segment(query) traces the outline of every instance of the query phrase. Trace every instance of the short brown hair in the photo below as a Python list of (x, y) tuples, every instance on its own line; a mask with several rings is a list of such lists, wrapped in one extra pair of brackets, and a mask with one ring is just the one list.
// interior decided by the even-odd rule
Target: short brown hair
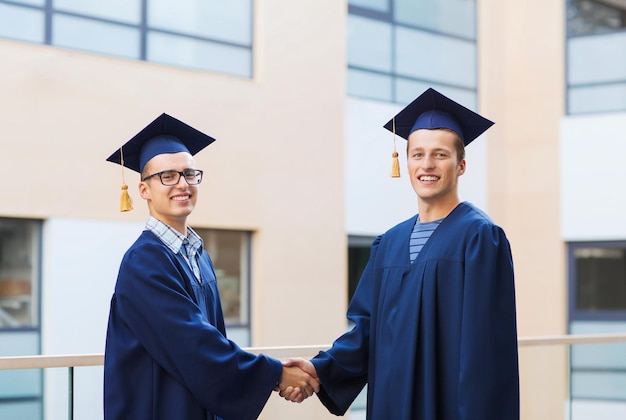
[(451, 130), (455, 135), (455, 146), (457, 153), (457, 161), (460, 162), (465, 158), (465, 146), (463, 141), (458, 133), (455, 132)]

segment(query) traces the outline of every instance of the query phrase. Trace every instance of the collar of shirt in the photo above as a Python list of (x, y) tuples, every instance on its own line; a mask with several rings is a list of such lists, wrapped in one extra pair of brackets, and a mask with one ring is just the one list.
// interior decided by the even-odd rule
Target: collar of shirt
[[(154, 216), (149, 216), (146, 222), (146, 229), (152, 232), (167, 246), (175, 253), (182, 252), (185, 257), (194, 256), (203, 246), (203, 242), (199, 235), (192, 229), (188, 226), (188, 237), (186, 237), (168, 225), (153, 217)], [(189, 248), (187, 251), (183, 246), (189, 243)]]

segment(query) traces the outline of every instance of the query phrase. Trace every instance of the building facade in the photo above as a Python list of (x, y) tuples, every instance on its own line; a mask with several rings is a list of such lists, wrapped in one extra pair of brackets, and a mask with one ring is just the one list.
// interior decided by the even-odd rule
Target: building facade
[[(524, 336), (623, 331), (626, 326), (626, 228), (621, 211), (626, 201), (621, 193), (623, 130), (626, 120), (625, 9), (623, 0), (569, 0), (510, 2), (491, 0), (391, 0), (213, 1), (121, 0), (105, 2), (65, 0), (0, 0), (0, 118), (2, 125), (0, 162), (8, 177), (0, 207), (0, 355), (102, 353), (108, 308), (121, 256), (143, 228), (147, 208), (135, 191), (137, 174), (124, 173), (135, 201), (133, 213), (118, 213), (121, 168), (104, 160), (112, 151), (164, 111), (217, 138), (216, 142), (196, 157), (205, 175), (191, 225), (199, 230), (216, 264), (231, 337), (244, 347), (329, 343), (346, 328), (345, 309), (373, 237), (417, 212), (416, 201), (403, 166), (401, 179), (389, 178), (394, 139), (381, 125), (430, 85), (495, 121), (495, 126), (467, 149), (468, 170), (461, 180), (461, 197), (485, 209), (510, 237), (515, 262), (519, 335)], [(563, 418), (571, 411), (577, 420), (605, 409), (619, 417), (626, 395), (625, 360), (619, 347), (574, 347), (571, 359), (565, 347), (520, 350), (523, 419)], [(0, 372), (0, 413), (19, 413), (30, 418), (60, 419), (65, 408), (64, 372)], [(77, 417), (94, 419), (101, 415), (101, 369), (84, 369), (77, 378)], [(314, 398), (300, 405), (286, 404), (273, 395), (262, 418), (331, 418)], [(570, 372), (574, 404), (568, 400)], [(405, 145), (396, 139), (402, 160)]]

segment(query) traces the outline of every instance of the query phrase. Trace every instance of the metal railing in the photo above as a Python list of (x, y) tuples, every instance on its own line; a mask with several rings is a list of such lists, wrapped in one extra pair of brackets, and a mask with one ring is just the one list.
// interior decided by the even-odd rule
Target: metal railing
[[(100, 353), (98, 354), (55, 355), (13, 356), (15, 357), (0, 357), (0, 371), (5, 370), (39, 369), (58, 368), (68, 368), (68, 420), (73, 420), (74, 416), (74, 367), (102, 366), (104, 363), (104, 354)], [(311, 345), (309, 346), (262, 347), (252, 347), (244, 348), (244, 350), (257, 354), (261, 353), (282, 360), (293, 357), (305, 357), (309, 358), (315, 355), (321, 350), (327, 349), (329, 345)]]
[[(57, 368), (68, 368), (68, 419), (72, 420), (74, 411), (74, 367), (102, 366), (104, 362), (104, 354), (57, 355), (47, 355), (0, 357), (0, 370), (40, 369)], [(609, 343), (622, 342), (626, 343), (626, 334), (621, 333), (617, 334), (558, 335), (521, 337), (517, 340), (519, 347), (548, 346)], [(306, 346), (259, 347), (249, 347), (243, 349), (256, 354), (262, 353), (281, 360), (294, 357), (311, 358), (321, 350), (327, 349), (331, 345), (308, 345)]]

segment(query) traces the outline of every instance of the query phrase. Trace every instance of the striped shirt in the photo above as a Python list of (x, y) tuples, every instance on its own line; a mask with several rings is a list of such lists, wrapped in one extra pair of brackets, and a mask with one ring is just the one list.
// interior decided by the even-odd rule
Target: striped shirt
[(153, 233), (167, 246), (176, 254), (181, 254), (193, 272), (198, 282), (201, 282), (199, 266), (198, 267), (197, 259), (203, 247), (203, 242), (199, 235), (188, 226), (188, 238), (168, 225), (150, 215), (146, 222), (146, 229)]
[(410, 237), (409, 250), (409, 254), (411, 263), (416, 259), (425, 244), (435, 230), (444, 219), (441, 219), (429, 222), (423, 223), (420, 222), (418, 217)]

